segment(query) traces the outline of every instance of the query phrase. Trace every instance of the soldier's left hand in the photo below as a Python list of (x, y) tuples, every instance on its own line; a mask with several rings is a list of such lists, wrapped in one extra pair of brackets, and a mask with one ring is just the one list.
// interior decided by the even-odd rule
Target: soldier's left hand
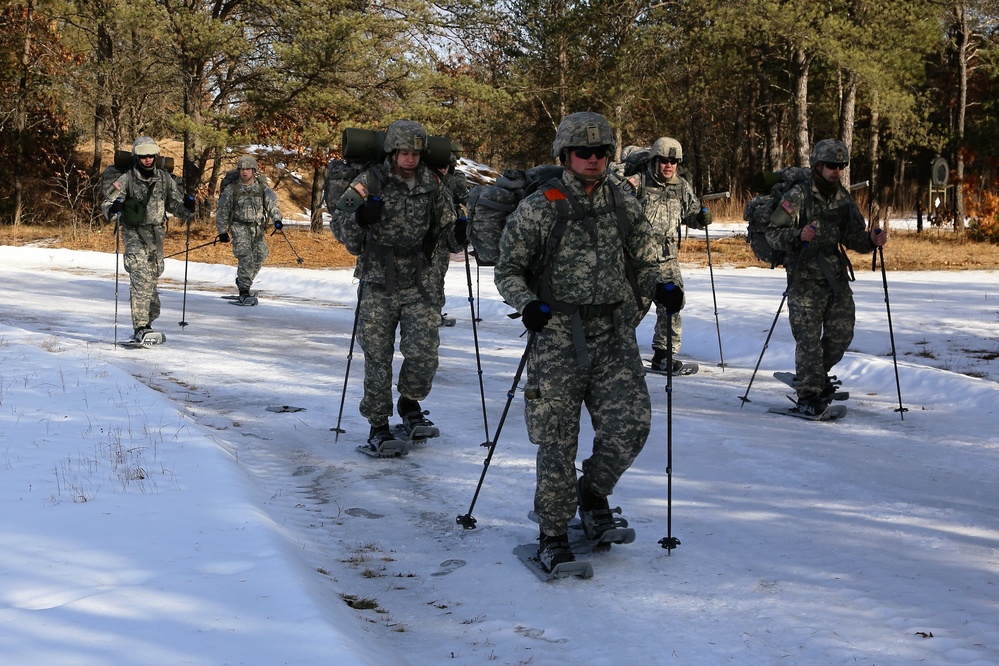
[(888, 239), (888, 231), (877, 228), (871, 230), (870, 238), (873, 244), (877, 247), (883, 247), (886, 243)]
[(191, 195), (187, 195), (184, 199), (184, 207), (188, 212), (193, 213), (195, 210), (195, 197)]
[(698, 228), (705, 228), (711, 224), (713, 220), (713, 215), (709, 209), (703, 206), (696, 217)]
[(656, 286), (654, 299), (656, 303), (670, 313), (676, 313), (683, 309), (683, 291), (681, 287), (671, 282), (666, 283), (658, 283)]

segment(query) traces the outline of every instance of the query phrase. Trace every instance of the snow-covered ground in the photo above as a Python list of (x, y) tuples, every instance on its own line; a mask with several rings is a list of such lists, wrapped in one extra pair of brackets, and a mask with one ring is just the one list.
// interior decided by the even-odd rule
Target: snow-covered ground
[[(490, 271), (455, 261), (448, 275), (448, 310), (458, 326), (442, 330), (441, 367), (426, 407), (444, 435), (399, 459), (375, 460), (354, 450), (368, 429), (357, 413), (364, 358), (356, 348), (347, 372), (356, 291), (349, 271), (265, 268), (258, 280), (260, 306), (236, 308), (218, 296), (232, 291), (234, 268), (190, 263), (184, 293), (184, 264), (170, 259), (162, 284), (164, 347), (126, 351), (112, 345), (130, 334), (127, 276), (116, 285), (114, 255), (0, 246), (0, 662), (6, 665), (431, 664), (999, 664), (999, 418), (999, 280), (994, 272), (887, 273), (900, 391), (897, 387), (881, 274), (857, 267), (857, 339), (836, 372), (852, 395), (846, 420), (816, 424), (767, 413), (767, 406), (789, 404), (772, 371), (793, 369), (793, 349), (784, 309), (755, 378), (754, 369), (781, 300), (783, 271), (714, 268), (717, 321), (708, 269), (688, 269), (683, 356), (701, 362), (700, 374), (676, 379), (669, 411), (662, 376), (648, 376), (655, 412), (649, 443), (612, 497), (638, 532), (637, 542), (592, 557), (595, 578), (541, 583), (510, 551), (537, 536), (527, 515), (532, 503), (534, 449), (525, 436), (520, 395), (514, 399), (473, 510), (478, 527), (467, 531), (455, 519), (468, 513), (488, 450), (479, 445), (496, 431), (523, 348), (522, 327), (497, 295)], [(672, 552), (658, 544), (667, 533), (667, 448), (672, 446)], [(478, 351), (471, 323), (469, 292), (476, 296)], [(650, 316), (639, 331), (646, 352), (653, 330)], [(335, 438), (346, 379), (342, 434)]]

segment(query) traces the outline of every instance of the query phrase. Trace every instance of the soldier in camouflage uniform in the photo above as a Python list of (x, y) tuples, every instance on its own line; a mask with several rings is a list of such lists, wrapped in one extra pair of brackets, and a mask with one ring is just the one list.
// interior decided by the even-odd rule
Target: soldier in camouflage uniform
[(855, 304), (849, 282), (853, 279), (849, 260), (841, 246), (863, 253), (870, 253), (887, 242), (887, 233), (877, 229), (867, 231), (864, 218), (849, 192), (840, 182), (842, 171), (849, 163), (849, 151), (843, 141), (824, 139), (815, 144), (810, 160), (811, 178), (789, 189), (771, 216), (765, 237), (774, 249), (784, 251), (788, 282), (787, 294), (791, 329), (796, 342), (795, 357), (798, 411), (811, 415), (820, 414), (828, 407), (834, 388), (828, 373), (842, 358), (853, 338), (855, 319)]
[[(441, 174), (443, 189), (449, 193), (455, 209), (456, 219), (465, 219), (465, 225), (467, 222), (465, 207), (467, 203), (469, 191), (468, 183), (465, 173), (456, 169), (458, 159), (462, 149), (461, 145), (457, 143), (452, 143), (451, 164), (445, 173)], [(446, 298), (444, 287), (445, 276), (450, 264), (451, 253), (446, 244), (441, 244), (438, 249), (437, 259), (441, 280), (437, 295), (439, 310), (444, 307)], [(453, 326), (455, 322), (454, 318), (450, 318), (441, 310), (441, 326)]]
[(365, 356), (364, 392), (359, 411), (370, 422), (369, 445), (375, 450), (392, 437), (388, 423), (393, 411), (392, 394), (393, 360), (397, 328), (400, 336), (399, 348), (404, 358), (396, 385), (400, 395), (396, 407), (407, 429), (427, 423), (420, 404), (430, 393), (438, 364), (440, 310), (438, 291), (441, 279), (436, 258), (440, 243), (446, 244), (451, 252), (461, 251), (468, 236), (463, 224), (456, 225), (455, 208), (438, 175), (421, 161), (428, 144), (428, 134), (420, 124), (407, 119), (391, 123), (384, 138), (385, 161), (367, 168), (353, 181), (338, 201), (331, 224), (334, 234), (357, 259), (355, 275), (359, 280), (359, 341)]
[[(528, 345), (525, 415), (530, 440), (537, 445), (537, 482), (534, 504), (540, 525), (539, 559), (548, 569), (574, 558), (567, 537), (567, 525), (578, 508), (588, 535), (597, 536), (614, 525), (607, 498), (644, 446), (651, 426), (651, 403), (636, 337), (636, 327), (651, 297), (677, 309), (682, 306), (682, 290), (669, 283), (678, 280), (670, 266), (657, 261), (653, 232), (637, 201), (610, 182), (605, 171), (616, 140), (609, 124), (599, 113), (584, 112), (567, 115), (558, 126), (552, 152), (565, 166), (556, 187), (550, 183), (524, 199), (509, 217), (500, 244), (500, 258), (494, 271), (496, 286), (505, 300), (522, 313), (523, 324), (532, 332)], [(585, 403), (595, 431), (592, 453), (582, 464), (583, 474), (577, 483), (575, 462), (577, 454), (581, 408)], [(570, 210), (577, 215), (566, 225)]]
[(218, 240), (223, 243), (232, 242), (233, 253), (239, 262), (235, 281), (239, 294), (239, 301), (245, 305), (255, 305), (257, 301), (250, 291), (253, 282), (270, 252), (265, 237), (269, 221), (277, 231), (283, 228), (283, 219), (276, 193), (266, 184), (266, 178), (259, 174), (256, 159), (251, 156), (243, 156), (237, 161), (238, 179), (225, 187), (219, 198), (216, 214), (216, 225), (219, 233)]
[[(713, 221), (710, 211), (702, 206), (690, 183), (677, 173), (683, 157), (681, 144), (671, 137), (661, 137), (654, 142), (646, 168), (626, 178), (625, 191), (633, 192), (642, 204), (646, 215), (652, 225), (655, 235), (658, 260), (670, 263), (678, 280), (682, 280), (678, 258), (678, 246), (681, 224), (702, 230)], [(673, 364), (673, 372), (678, 372), (684, 364), (675, 357), (681, 348), (682, 320), (678, 311), (669, 315), (660, 307), (656, 307), (657, 318), (652, 343), (653, 353), (652, 368), (659, 371), (666, 371), (668, 341), (671, 340)]]
[[(167, 212), (185, 221), (189, 220), (194, 208), (194, 197), (185, 198), (175, 180), (168, 172), (155, 166), (155, 161), (160, 152), (158, 144), (149, 136), (140, 136), (132, 143), (132, 167), (116, 179), (105, 191), (102, 210), (107, 220), (119, 214), (118, 224), (124, 247), (123, 264), (130, 277), (130, 302), (135, 341), (140, 342), (160, 314), (161, 306), (156, 281), (165, 269), (163, 245), (166, 229)], [(131, 215), (130, 210), (139, 211)]]

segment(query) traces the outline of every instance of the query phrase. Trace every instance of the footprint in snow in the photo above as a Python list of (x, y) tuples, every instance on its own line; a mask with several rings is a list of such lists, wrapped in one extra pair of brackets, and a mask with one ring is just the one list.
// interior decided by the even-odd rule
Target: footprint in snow
[(444, 576), (466, 565), (466, 561), (459, 559), (448, 559), (439, 564), (440, 570), (432, 574), (434, 576)]

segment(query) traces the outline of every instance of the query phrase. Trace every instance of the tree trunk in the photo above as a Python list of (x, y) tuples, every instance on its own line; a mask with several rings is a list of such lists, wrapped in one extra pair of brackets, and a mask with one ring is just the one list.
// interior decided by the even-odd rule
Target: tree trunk
[(962, 233), (964, 229), (965, 209), (963, 193), (964, 167), (964, 146), (968, 88), (968, 70), (970, 30), (967, 4), (962, 0), (957, 0), (954, 7), (957, 24), (958, 39), (957, 52), (959, 89), (958, 93), (957, 120), (955, 151), (955, 181), (954, 207), (955, 211), (954, 228), (955, 232)]
[(12, 223), (16, 227), (20, 225), (24, 214), (24, 184), (22, 179), (24, 158), (28, 119), (28, 89), (30, 60), (32, 45), (32, 36), (35, 4), (35, 0), (28, 0), (26, 8), (24, 40), (20, 63), (21, 67), (21, 76), (18, 87), (18, 93), (16, 105), (14, 166), (13, 175), (14, 202)]
[[(854, 132), (856, 100), (859, 81), (856, 73), (847, 71), (845, 75), (840, 102), (839, 138), (847, 147), (851, 154)], [(852, 170), (849, 165), (842, 175), (844, 181), (847, 185), (852, 182), (851, 176)]]
[(807, 167), (809, 163), (810, 148), (808, 110), (808, 82), (810, 62), (811, 58), (803, 48), (795, 47), (792, 60), (795, 76), (793, 93), (795, 109), (795, 141), (798, 164), (802, 167)]
[(880, 189), (879, 173), (880, 151), (880, 120), (879, 95), (877, 90), (873, 90), (871, 102), (871, 119), (870, 142), (868, 148), (868, 157), (871, 171), (870, 175), (869, 194), (871, 205), (869, 214), (871, 223), (877, 225), (882, 219), (884, 197)]
[(311, 200), (310, 230), (317, 233), (322, 231), (323, 223), (323, 212), (324, 203), (323, 198), (325, 182), (325, 172), (322, 166), (314, 166)]

